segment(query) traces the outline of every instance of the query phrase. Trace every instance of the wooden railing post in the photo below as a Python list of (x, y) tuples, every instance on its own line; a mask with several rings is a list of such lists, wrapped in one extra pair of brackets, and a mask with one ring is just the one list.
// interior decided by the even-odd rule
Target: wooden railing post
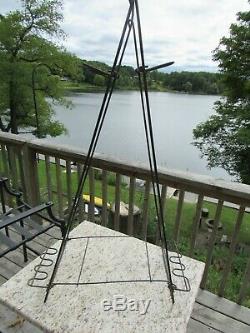
[(150, 191), (151, 185), (150, 181), (147, 181), (145, 184), (144, 199), (143, 203), (142, 220), (142, 230), (141, 235), (143, 240), (146, 240), (147, 236), (148, 223), (149, 205), (150, 195)]
[(121, 192), (120, 194), (121, 180), (121, 175), (117, 173), (116, 176), (115, 196), (115, 207), (114, 224), (114, 229), (117, 231), (121, 230), (120, 229), (120, 198)]
[(39, 181), (38, 180), (38, 170), (36, 152), (30, 148), (28, 143), (24, 145), (23, 150), (24, 173), (25, 182), (25, 186), (27, 193), (27, 199), (29, 204), (34, 206), (37, 205), (40, 201)]
[(243, 220), (245, 210), (245, 206), (241, 206), (239, 210), (238, 215), (235, 226), (233, 235), (232, 236), (229, 253), (228, 257), (226, 261), (226, 265), (223, 272), (223, 276), (220, 285), (218, 293), (219, 296), (223, 297), (226, 285), (227, 279), (230, 273), (236, 246), (237, 242), (237, 238), (239, 234), (240, 230)]
[(130, 178), (129, 193), (129, 208), (128, 225), (128, 231), (127, 229), (128, 235), (132, 236), (134, 232), (134, 208), (135, 190), (135, 183), (136, 179), (133, 177)]
[[(196, 240), (198, 236), (201, 213), (204, 202), (211, 201), (211, 205), (218, 201), (214, 222), (213, 232), (211, 233), (207, 251), (206, 262), (201, 288), (206, 287), (209, 272), (213, 262), (213, 252), (217, 239), (217, 227), (224, 219), (222, 212), (224, 202), (228, 209), (239, 209), (234, 231), (231, 236), (231, 243), (228, 256), (224, 258), (227, 262), (222, 273), (222, 278), (218, 285), (218, 294), (222, 296), (227, 295), (227, 282), (232, 283), (229, 279), (234, 263), (235, 250), (238, 242), (237, 238), (242, 229), (242, 224), (245, 206), (245, 215), (249, 212), (250, 202), (250, 186), (244, 184), (227, 182), (215, 179), (211, 177), (196, 175), (174, 170), (159, 169), (159, 182), (162, 187), (161, 197), (163, 209), (169, 214), (164, 214), (169, 221), (165, 221), (166, 227), (174, 219), (174, 237), (177, 241), (181, 238), (182, 226), (187, 218), (190, 224), (190, 219), (185, 198), (185, 193), (189, 192), (194, 194), (198, 199), (197, 203), (192, 206), (195, 211), (189, 236), (183, 233), (183, 241), (189, 243), (189, 255), (195, 257)], [(70, 209), (78, 177), (79, 181), (83, 165), (86, 160), (86, 154), (78, 149), (61, 145), (52, 144), (41, 140), (29, 140), (19, 135), (0, 132), (0, 174), (10, 179), (10, 185), (17, 187), (20, 183), (23, 191), (27, 193), (27, 200), (24, 194), (24, 199), (32, 205), (40, 204), (39, 172), (46, 171), (46, 179), (45, 184), (40, 184), (48, 187), (48, 200), (52, 199), (59, 204), (61, 215), (63, 211), (63, 204), (66, 198)], [(101, 195), (103, 200), (102, 217), (102, 225), (109, 226), (108, 201), (114, 194), (115, 208), (113, 223), (116, 230), (120, 230), (120, 201), (122, 197), (129, 205), (128, 230), (129, 235), (140, 235), (142, 239), (146, 239), (148, 225), (155, 213), (151, 204), (153, 198), (150, 189), (151, 174), (149, 169), (138, 163), (130, 164), (96, 154), (91, 164), (94, 169), (102, 170), (102, 185), (97, 178), (94, 182), (94, 173), (89, 176), (90, 193), (89, 219), (94, 221), (94, 195)], [(144, 201), (140, 206), (142, 210), (140, 226), (142, 230), (134, 230), (134, 205), (139, 199), (135, 186), (135, 179), (139, 179), (145, 182)], [(247, 287), (250, 282), (250, 260), (243, 278), (238, 300), (239, 304), (243, 301), (248, 291)], [(176, 206), (170, 198), (166, 201), (166, 186), (180, 190), (179, 199)], [(86, 215), (82, 194), (78, 211), (81, 222)], [(121, 181), (124, 176), (130, 179), (130, 189), (121, 189)], [(108, 185), (107, 177), (109, 173), (116, 174), (116, 183)], [(77, 164), (77, 175), (71, 175), (71, 160)], [(45, 156), (45, 163), (37, 164), (37, 153)], [(61, 166), (64, 166), (64, 160), (66, 165), (66, 178), (62, 173)], [(155, 243), (159, 244), (159, 232), (156, 228)], [(53, 194), (52, 186), (56, 186), (57, 194)], [(56, 159), (56, 167), (50, 163)], [(54, 170), (58, 171), (53, 180)], [(62, 191), (67, 188), (67, 195)], [(150, 231), (154, 229), (151, 224)], [(167, 201), (168, 207), (164, 207)], [(150, 235), (150, 240), (154, 239)]]
[(62, 180), (60, 159), (56, 157), (55, 159), (56, 169), (56, 181), (57, 197), (58, 209), (59, 217), (62, 218), (63, 218), (63, 197), (62, 184)]
[(190, 246), (189, 255), (191, 257), (193, 257), (194, 248), (195, 248), (196, 239), (199, 227), (201, 215), (203, 201), (204, 197), (203, 195), (199, 195), (196, 207), (196, 212), (193, 223), (192, 228), (192, 233)]
[(94, 222), (95, 222), (95, 215), (94, 217), (95, 209), (95, 180), (94, 169), (91, 167), (89, 170), (89, 194), (90, 198), (89, 205), (88, 217), (89, 221)]
[[(167, 186), (165, 185), (163, 185), (161, 191), (161, 203), (163, 212), (164, 222), (165, 226), (167, 222), (166, 221), (166, 213), (165, 215), (166, 207), (166, 200), (167, 190)], [(160, 235), (158, 226), (156, 224), (156, 230), (155, 241), (156, 245), (160, 245)], [(156, 221), (157, 223), (159, 222), (157, 221)]]
[(202, 279), (200, 286), (201, 289), (205, 289), (206, 284), (208, 276), (210, 266), (211, 266), (213, 251), (215, 243), (218, 227), (221, 216), (221, 214), (223, 206), (223, 202), (224, 201), (220, 200), (218, 202), (214, 221), (213, 230), (210, 237), (206, 262)]
[(103, 202), (102, 213), (102, 225), (107, 226), (108, 220), (107, 203), (107, 196), (108, 192), (107, 181), (107, 172), (108, 171), (104, 170), (102, 172), (102, 198)]
[(237, 301), (238, 304), (242, 304), (243, 301), (246, 296), (248, 289), (248, 287), (250, 279), (250, 258), (249, 258), (245, 272), (241, 286), (239, 293), (239, 295)]
[(178, 244), (179, 238), (181, 223), (182, 210), (184, 199), (185, 193), (182, 189), (179, 194), (179, 196), (177, 208), (175, 223), (174, 232), (174, 239)]

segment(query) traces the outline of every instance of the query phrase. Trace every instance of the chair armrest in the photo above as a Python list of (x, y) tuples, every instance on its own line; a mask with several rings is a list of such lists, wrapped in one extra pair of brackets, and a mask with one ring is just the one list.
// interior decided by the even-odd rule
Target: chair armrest
[(3, 189), (10, 195), (14, 196), (20, 200), (22, 195), (22, 192), (16, 191), (12, 189), (9, 188), (7, 184), (8, 178), (4, 177), (1, 177), (0, 180), (0, 186), (3, 186)]
[(3, 216), (3, 218), (1, 222), (0, 223), (0, 229), (10, 226), (10, 225), (28, 217), (29, 217), (42, 211), (51, 205), (53, 205), (50, 203), (46, 203), (29, 209), (19, 213), (19, 214), (12, 216)]

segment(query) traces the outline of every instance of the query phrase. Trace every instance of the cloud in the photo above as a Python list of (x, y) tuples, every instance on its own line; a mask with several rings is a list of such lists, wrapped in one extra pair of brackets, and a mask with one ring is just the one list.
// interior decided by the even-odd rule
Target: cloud
[(0, 0), (0, 12), (1, 14), (5, 14), (12, 10), (19, 9), (21, 6), (21, 1), (13, 0)]
[[(230, 24), (236, 21), (236, 13), (240, 11), (249, 10), (249, 5), (247, 0), (174, 0), (139, 0), (145, 51), (145, 57), (148, 65), (155, 65), (162, 62), (174, 60), (177, 68), (195, 68), (200, 71), (208, 68), (216, 70), (216, 65), (212, 60), (212, 52), (217, 46), (222, 36), (228, 35)], [(128, 0), (107, 0), (103, 1), (97, 0), (86, 1), (80, 0), (64, 0), (64, 20), (63, 27), (68, 37), (64, 44), (68, 49), (84, 59), (93, 59), (103, 61), (111, 64), (116, 50), (128, 6)], [(0, 0), (0, 13), (14, 8), (21, 1), (13, 0)], [(130, 65), (135, 65), (135, 60), (133, 54), (133, 44), (129, 43), (128, 51), (124, 60)]]

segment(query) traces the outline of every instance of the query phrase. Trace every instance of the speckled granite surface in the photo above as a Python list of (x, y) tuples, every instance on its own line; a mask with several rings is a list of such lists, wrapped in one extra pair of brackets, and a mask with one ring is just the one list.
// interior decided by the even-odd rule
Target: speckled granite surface
[[(2, 306), (10, 308), (35, 327), (45, 332), (76, 333), (105, 332), (110, 333), (125, 332), (185, 332), (188, 321), (190, 317), (204, 267), (203, 263), (185, 257), (181, 260), (186, 266), (186, 275), (190, 279), (191, 289), (190, 293), (175, 291), (175, 304), (172, 305), (167, 284), (162, 282), (136, 282), (80, 285), (56, 285), (52, 288), (48, 300), (44, 304), (45, 288), (33, 288), (27, 285), (27, 281), (34, 275), (34, 266), (40, 262), (39, 258), (32, 262), (7, 282), (0, 289), (0, 302)], [(68, 241), (55, 281), (57, 283), (94, 282), (120, 280), (149, 279), (145, 243), (134, 238), (128, 237), (118, 238), (102, 238), (76, 239)], [(122, 234), (89, 222), (85, 221), (71, 232), (70, 237), (91, 236), (110, 236)], [(151, 271), (152, 279), (166, 279), (162, 258), (161, 249), (155, 245), (148, 244)], [(173, 279), (178, 286), (182, 286), (182, 281)], [(147, 311), (144, 315), (143, 304), (148, 306)], [(46, 269), (50, 275), (53, 266)], [(84, 265), (81, 264), (85, 253)], [(58, 241), (55, 247), (59, 247), (60, 243)], [(86, 253), (84, 252), (88, 241)], [(48, 280), (42, 284), (47, 285)]]

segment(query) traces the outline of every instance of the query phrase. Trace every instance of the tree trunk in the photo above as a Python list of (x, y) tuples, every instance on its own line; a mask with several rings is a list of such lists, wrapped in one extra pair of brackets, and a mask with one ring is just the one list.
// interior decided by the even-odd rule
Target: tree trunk
[(11, 79), (9, 83), (9, 97), (10, 115), (10, 122), (11, 128), (10, 126), (11, 132), (11, 133), (18, 134), (17, 117), (17, 108), (16, 93), (16, 89), (13, 78)]

